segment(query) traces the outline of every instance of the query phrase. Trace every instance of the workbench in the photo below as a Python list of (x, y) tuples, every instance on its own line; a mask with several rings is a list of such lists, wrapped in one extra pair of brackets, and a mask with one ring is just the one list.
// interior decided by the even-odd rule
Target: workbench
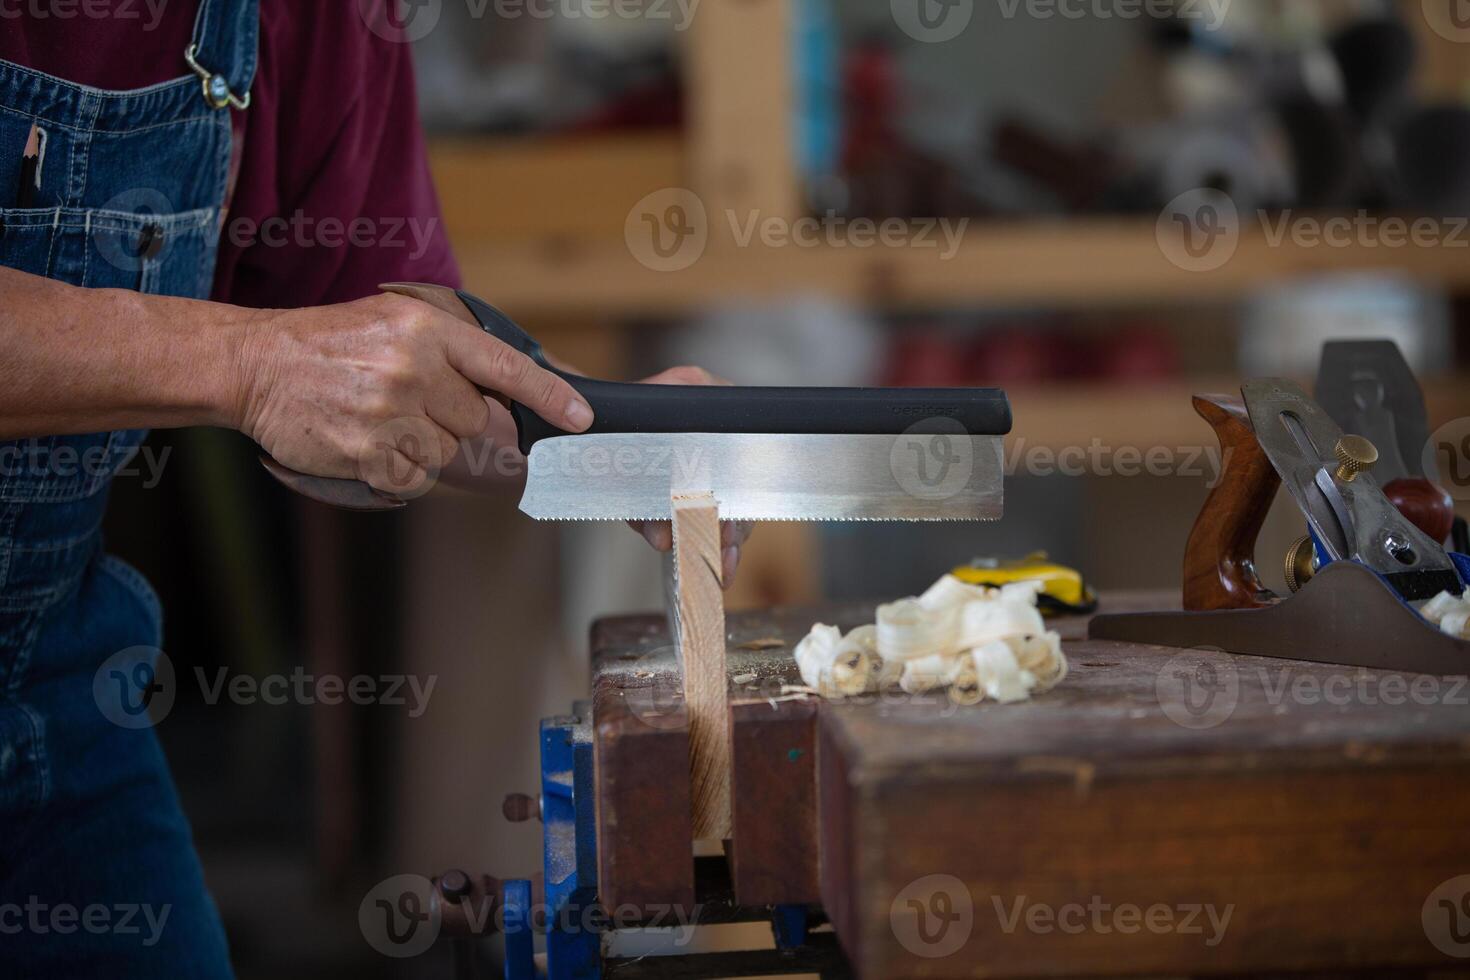
[[(1395, 676), (1353, 668), (1087, 640), (1085, 618), (1058, 619), (1072, 671), (1059, 688), (1027, 703), (957, 707), (942, 696), (872, 696), (840, 704), (781, 693), (799, 682), (790, 649), (816, 621), (849, 628), (872, 620), (873, 607), (856, 604), (729, 615), (732, 835), (723, 845), (734, 902), (744, 907), (809, 906), (828, 921), (853, 973), (863, 978), (1171, 974), (1450, 968), (1470, 954), (1470, 876), (1470, 819), (1470, 689), (1462, 679)], [(651, 615), (603, 619), (593, 629), (594, 682), (590, 709), (598, 898), (606, 908), (693, 907), (700, 901), (691, 831), (687, 716), (665, 618)], [(1105, 596), (1104, 612), (1178, 606), (1178, 596)]]

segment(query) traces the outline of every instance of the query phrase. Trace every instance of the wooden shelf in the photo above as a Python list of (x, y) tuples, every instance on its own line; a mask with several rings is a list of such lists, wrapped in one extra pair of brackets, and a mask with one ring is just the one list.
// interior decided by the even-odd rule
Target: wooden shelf
[[(1192, 410), (1191, 397), (1197, 393), (1239, 393), (1240, 378), (1221, 377), (1155, 382), (1108, 382), (1005, 386), (1013, 407), (1014, 431), (1008, 442), (1008, 453), (1039, 448), (1053, 452), (1073, 447), (1087, 448), (1095, 438), (1108, 451), (1123, 449), (1146, 451), (1152, 448), (1187, 449), (1194, 447), (1217, 448), (1210, 427)], [(1470, 414), (1470, 377), (1433, 379), (1423, 384), (1431, 427)], [(1298, 379), (1310, 391), (1311, 381)]]
[(1273, 282), (1350, 270), (1387, 270), (1455, 290), (1470, 287), (1470, 262), (1456, 249), (1271, 245), (1264, 233), (1243, 236), (1235, 256), (1219, 270), (1197, 273), (1177, 268), (1160, 250), (1151, 220), (1099, 219), (1085, 221), (973, 225), (951, 259), (941, 259), (938, 249), (838, 246), (766, 248), (713, 244), (687, 269), (667, 273), (641, 266), (621, 239), (621, 219), (617, 239), (560, 237), (520, 245), (456, 239), (456, 247), (467, 283), (517, 316), (683, 314), (712, 306), (819, 292), (889, 310), (993, 306), (1037, 306), (1055, 308), (1225, 301), (1244, 296)]

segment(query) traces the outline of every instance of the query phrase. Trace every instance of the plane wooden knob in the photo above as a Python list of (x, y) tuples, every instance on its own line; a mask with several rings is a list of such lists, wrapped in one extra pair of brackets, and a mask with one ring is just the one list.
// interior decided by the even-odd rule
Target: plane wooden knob
[(1355, 435), (1344, 435), (1338, 442), (1335, 448), (1335, 454), (1339, 463), (1336, 474), (1339, 479), (1345, 482), (1352, 482), (1358, 474), (1371, 468), (1377, 461), (1379, 457), (1378, 451), (1371, 441), (1364, 437)]
[(1390, 482), (1383, 486), (1384, 494), (1403, 516), (1437, 543), (1444, 543), (1451, 533), (1455, 518), (1454, 500), (1444, 488), (1422, 477), (1404, 477)]

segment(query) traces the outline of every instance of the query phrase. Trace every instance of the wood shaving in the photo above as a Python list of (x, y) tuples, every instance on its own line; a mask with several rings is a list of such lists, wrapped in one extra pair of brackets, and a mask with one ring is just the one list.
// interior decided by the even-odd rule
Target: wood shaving
[(761, 651), (782, 648), (787, 644), (781, 638), (772, 637), (755, 639), (737, 644), (736, 649), (752, 651)]
[(1470, 639), (1470, 589), (1464, 595), (1456, 596), (1448, 592), (1442, 592), (1429, 601), (1420, 609), (1421, 615), (1431, 623), (1438, 626), (1442, 632), (1458, 638)]
[(878, 606), (875, 624), (860, 626), (844, 636), (837, 627), (817, 623), (794, 651), (804, 682), (826, 698), (897, 689), (916, 695), (944, 690), (955, 703), (972, 704), (988, 699), (1003, 703), (1018, 701), (1052, 689), (1066, 677), (1068, 669), (1059, 634), (1047, 630), (1037, 605), (1041, 582), (1020, 582), (995, 589), (969, 584), (947, 574), (921, 595)]

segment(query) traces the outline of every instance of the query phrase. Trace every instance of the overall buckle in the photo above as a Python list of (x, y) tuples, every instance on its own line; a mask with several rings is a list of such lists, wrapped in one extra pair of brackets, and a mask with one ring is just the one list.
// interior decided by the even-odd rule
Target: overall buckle
[(185, 60), (191, 70), (201, 79), (204, 98), (211, 107), (221, 109), (227, 106), (243, 111), (249, 108), (252, 98), (248, 91), (242, 98), (233, 94), (226, 77), (210, 72), (197, 61), (198, 45), (190, 45), (185, 54)]

